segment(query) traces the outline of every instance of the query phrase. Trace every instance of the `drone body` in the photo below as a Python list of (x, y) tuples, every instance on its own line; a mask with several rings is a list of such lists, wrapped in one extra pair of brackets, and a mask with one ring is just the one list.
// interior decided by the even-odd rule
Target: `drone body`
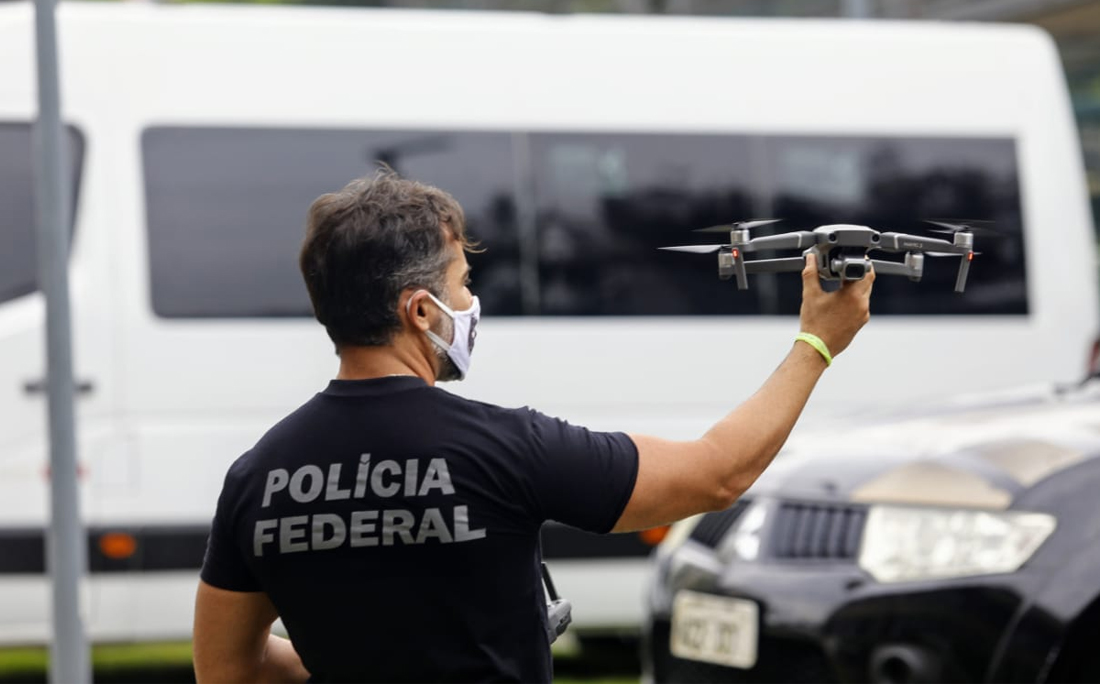
[[(755, 273), (798, 272), (804, 268), (806, 254), (815, 253), (820, 278), (829, 281), (847, 281), (860, 280), (873, 268), (877, 275), (902, 275), (917, 283), (922, 278), (925, 256), (960, 256), (960, 265), (955, 288), (956, 292), (964, 292), (970, 263), (973, 258), (973, 226), (966, 223), (931, 221), (953, 235), (951, 240), (893, 232), (880, 232), (866, 226), (843, 224), (823, 225), (812, 231), (798, 231), (751, 239), (750, 228), (777, 222), (769, 218), (703, 229), (697, 232), (729, 232), (730, 243), (725, 245), (690, 245), (660, 248), (665, 250), (695, 253), (718, 253), (718, 269), (721, 280), (735, 278), (740, 291), (748, 288), (747, 275)], [(802, 250), (802, 256), (746, 261), (744, 256), (754, 251), (796, 249)], [(872, 259), (869, 253), (873, 251), (904, 253), (904, 260), (900, 262)]]

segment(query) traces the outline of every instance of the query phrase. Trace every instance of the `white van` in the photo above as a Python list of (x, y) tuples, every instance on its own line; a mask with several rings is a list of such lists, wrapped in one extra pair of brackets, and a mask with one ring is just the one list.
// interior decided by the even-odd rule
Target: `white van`
[[(82, 499), (91, 542), (86, 617), (94, 640), (185, 639), (208, 525), (226, 467), (274, 422), (324, 386), (337, 368), (330, 341), (312, 317), (295, 262), (307, 207), (315, 197), (375, 168), (376, 160), (455, 193), (488, 252), (471, 258), (485, 314), (470, 380), (448, 389), (502, 405), (530, 405), (592, 427), (691, 438), (756, 389), (793, 343), (800, 286), (798, 276), (755, 276), (748, 292), (718, 280), (712, 259), (655, 250), (693, 240), (693, 228), (752, 217), (781, 217), (791, 229), (846, 222), (893, 230), (922, 230), (921, 218), (993, 219), (1006, 236), (982, 240), (965, 295), (954, 294), (955, 260), (929, 260), (924, 283), (882, 277), (876, 284), (873, 322), (823, 380), (808, 410), (810, 422), (834, 411), (951, 391), (1080, 378), (1100, 323), (1082, 164), (1058, 56), (1045, 34), (1018, 26), (688, 19), (284, 8), (67, 4), (59, 12), (64, 118), (69, 123), (75, 214), (71, 271)], [(32, 7), (0, 4), (0, 632), (0, 642), (42, 642), (49, 632), (41, 537), (47, 520), (47, 434), (42, 393), (44, 304), (34, 278), (30, 127), (35, 108)], [(596, 539), (551, 527), (543, 542), (559, 591), (574, 601), (577, 628), (636, 628), (642, 616), (643, 546), (633, 535)]]

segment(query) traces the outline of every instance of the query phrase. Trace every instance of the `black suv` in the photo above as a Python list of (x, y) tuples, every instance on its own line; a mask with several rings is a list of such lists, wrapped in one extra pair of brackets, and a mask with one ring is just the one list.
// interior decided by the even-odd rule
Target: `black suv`
[(1100, 378), (1072, 388), (1044, 387), (949, 403), (928, 411), (874, 419), (798, 436), (747, 494), (731, 508), (678, 523), (655, 553), (655, 570), (649, 597), (643, 663), (646, 679), (658, 682), (999, 682), (1100, 681)]

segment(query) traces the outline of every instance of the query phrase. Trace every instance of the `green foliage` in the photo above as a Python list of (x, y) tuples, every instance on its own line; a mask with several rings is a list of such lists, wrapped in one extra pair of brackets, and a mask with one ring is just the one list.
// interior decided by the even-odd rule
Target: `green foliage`
[[(148, 669), (153, 667), (191, 670), (192, 651), (190, 642), (178, 643), (124, 644), (109, 644), (93, 646), (92, 660), (97, 680), (111, 680), (112, 674), (132, 670)], [(0, 682), (44, 681), (49, 661), (49, 650), (43, 647), (0, 649)]]
[[(146, 681), (175, 682), (193, 681), (191, 644), (187, 642), (141, 644), (109, 644), (93, 646), (92, 653), (94, 679), (98, 682), (123, 682)], [(17, 683), (46, 682), (49, 657), (48, 649), (41, 647), (0, 649), (0, 684)], [(568, 674), (554, 678), (556, 684), (638, 684), (638, 676), (618, 673), (634, 669), (633, 664), (612, 666), (598, 663), (594, 666), (575, 660), (576, 656), (565, 656), (565, 662), (558, 662)], [(590, 670), (593, 674), (586, 676), (585, 670)]]

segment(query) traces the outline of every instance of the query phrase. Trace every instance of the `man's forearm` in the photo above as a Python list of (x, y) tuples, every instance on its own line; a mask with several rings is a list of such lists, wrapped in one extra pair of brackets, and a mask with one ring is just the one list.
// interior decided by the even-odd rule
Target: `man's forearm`
[(811, 393), (826, 367), (824, 360), (818, 352), (807, 344), (797, 341), (786, 358), (758, 391), (710, 429), (702, 438), (712, 451), (716, 477), (727, 485), (731, 497), (739, 496), (754, 482), (772, 461), (785, 442), (804, 408)]

